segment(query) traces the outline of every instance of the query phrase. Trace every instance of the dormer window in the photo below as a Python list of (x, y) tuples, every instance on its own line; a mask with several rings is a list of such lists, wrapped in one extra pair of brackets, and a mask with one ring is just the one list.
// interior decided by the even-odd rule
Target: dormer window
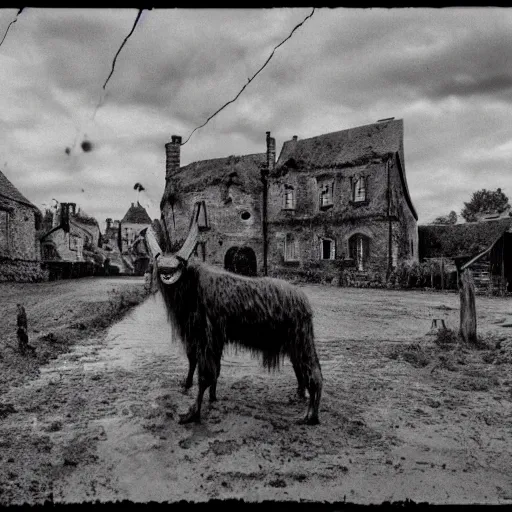
[(293, 187), (285, 184), (284, 189), (284, 196), (283, 209), (287, 210), (291, 210), (295, 209), (295, 191)]
[(367, 188), (366, 177), (358, 177), (353, 183), (353, 202), (363, 202), (367, 200)]
[(322, 181), (318, 183), (320, 193), (319, 198), (319, 205), (320, 209), (325, 209), (329, 208), (333, 206), (333, 195), (334, 183), (333, 179), (328, 181)]

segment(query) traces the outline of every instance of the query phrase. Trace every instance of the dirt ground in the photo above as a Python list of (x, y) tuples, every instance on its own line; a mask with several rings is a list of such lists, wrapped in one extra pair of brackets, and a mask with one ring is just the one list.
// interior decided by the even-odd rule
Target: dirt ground
[[(186, 371), (186, 359), (180, 345), (171, 340), (161, 298), (153, 295), (108, 330), (91, 336), (88, 327), (72, 347), (25, 378), (12, 381), (0, 396), (0, 504), (125, 500), (138, 502), (242, 498), (246, 500), (343, 501), (366, 504), (406, 500), (434, 503), (512, 503), (512, 390), (511, 299), (477, 297), (478, 330), (488, 347), (480, 350), (463, 349), (429, 334), (433, 318), (444, 319), (449, 329), (458, 327), (458, 295), (415, 291), (396, 291), (305, 286), (314, 309), (317, 346), (325, 383), (318, 427), (298, 425), (294, 422), (305, 413), (306, 403), (295, 397), (296, 382), (289, 362), (279, 372), (268, 374), (248, 354), (227, 350), (224, 355), (215, 404), (205, 403), (201, 425), (179, 425), (177, 420), (195, 398), (196, 386), (184, 394), (178, 386)], [(13, 295), (34, 296), (34, 327), (49, 314), (56, 330), (61, 321), (51, 305), (67, 303), (73, 294), (69, 281), (53, 288), (40, 285), (11, 294), (11, 309), (17, 300)], [(99, 279), (81, 289), (94, 301), (109, 289)]]

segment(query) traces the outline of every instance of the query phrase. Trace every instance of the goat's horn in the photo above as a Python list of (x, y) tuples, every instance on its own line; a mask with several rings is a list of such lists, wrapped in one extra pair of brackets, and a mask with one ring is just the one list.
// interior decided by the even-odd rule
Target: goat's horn
[(176, 257), (180, 258), (184, 260), (188, 261), (192, 254), (196, 246), (199, 232), (198, 224), (194, 222), (185, 241), (183, 245), (176, 255)]
[(159, 245), (153, 228), (148, 226), (145, 237), (147, 245), (151, 253), (151, 256), (156, 260), (159, 255), (162, 254), (162, 250)]

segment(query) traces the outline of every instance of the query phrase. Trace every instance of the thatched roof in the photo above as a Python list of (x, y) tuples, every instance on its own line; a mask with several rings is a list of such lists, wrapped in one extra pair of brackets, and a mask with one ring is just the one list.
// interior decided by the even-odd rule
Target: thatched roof
[(40, 213), (40, 210), (25, 197), (19, 191), (7, 178), (0, 170), (0, 196), (10, 199), (23, 204), (34, 209), (35, 210)]
[(231, 156), (227, 157), (194, 162), (182, 167), (172, 177), (170, 181), (176, 189), (184, 193), (226, 183), (230, 180), (230, 175), (236, 172), (236, 176), (232, 177), (232, 183), (238, 185), (246, 192), (251, 192), (261, 186), (260, 177), (260, 169), (266, 165), (266, 153), (260, 153), (241, 156)]
[(385, 156), (398, 152), (403, 166), (404, 161), (403, 148), (403, 119), (381, 122), (322, 135), (303, 140), (291, 140), (284, 143), (283, 147), (276, 166), (276, 173), (283, 166), (293, 166), (297, 169), (308, 169), (353, 166), (368, 160)]
[(491, 220), (483, 222), (477, 222), (449, 225), (426, 225), (418, 226), (419, 240), (419, 252), (420, 258), (430, 258), (445, 257), (450, 258), (473, 257), (479, 254), (488, 248), (505, 232), (512, 227), (512, 219)]
[(133, 202), (131, 206), (121, 221), (121, 223), (149, 224), (152, 222), (145, 208), (139, 204), (138, 202), (136, 206)]
[(94, 218), (88, 215), (85, 212), (81, 211), (73, 215), (72, 213), (71, 218), (75, 221), (80, 223), (83, 224), (94, 226), (98, 226), (99, 228), (99, 224), (98, 221)]

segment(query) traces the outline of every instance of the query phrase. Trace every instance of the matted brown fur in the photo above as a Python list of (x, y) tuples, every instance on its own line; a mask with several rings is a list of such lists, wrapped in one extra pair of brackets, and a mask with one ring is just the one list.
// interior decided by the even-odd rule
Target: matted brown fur
[[(197, 361), (200, 388), (197, 402), (182, 422), (199, 421), (202, 395), (207, 387), (212, 386), (214, 400), (217, 377), (220, 371), (220, 363), (224, 344), (232, 344), (249, 349), (253, 353), (261, 354), (263, 365), (269, 370), (277, 369), (285, 356), (289, 357), (293, 365), (299, 385), (299, 391), (309, 389), (310, 403), (304, 422), (312, 424), (318, 423), (318, 410), (322, 386), (322, 375), (315, 348), (311, 306), (303, 292), (285, 281), (271, 278), (254, 278), (237, 275), (208, 265), (191, 262), (183, 263), (182, 274), (177, 283), (170, 285), (163, 284), (157, 275), (158, 270), (155, 264), (155, 277), (164, 298), (170, 322), (174, 332), (184, 344), (192, 369)], [(192, 377), (189, 370), (189, 386)]]

